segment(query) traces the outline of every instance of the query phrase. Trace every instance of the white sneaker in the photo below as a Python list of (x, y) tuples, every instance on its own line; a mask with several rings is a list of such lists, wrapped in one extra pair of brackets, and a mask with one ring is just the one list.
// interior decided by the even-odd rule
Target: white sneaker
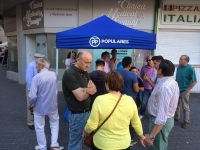
[(36, 147), (35, 145), (35, 150), (40, 150), (38, 144)]
[(60, 147), (50, 147), (50, 150), (64, 150), (64, 147), (62, 146), (58, 146)]
[(60, 146), (60, 150), (64, 150), (64, 147), (62, 146)]
[(136, 144), (137, 144), (138, 140), (136, 140), (132, 139), (131, 142), (130, 146), (132, 146)]
[(139, 118), (142, 120), (144, 116), (140, 115)]

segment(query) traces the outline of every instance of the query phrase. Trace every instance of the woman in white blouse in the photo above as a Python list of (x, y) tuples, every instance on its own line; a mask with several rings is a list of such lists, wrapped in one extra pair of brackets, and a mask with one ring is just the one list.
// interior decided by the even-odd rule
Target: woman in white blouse
[(74, 51), (70, 51), (68, 54), (68, 55), (65, 62), (66, 68), (66, 70), (67, 68), (68, 70), (71, 65), (76, 63), (76, 53)]

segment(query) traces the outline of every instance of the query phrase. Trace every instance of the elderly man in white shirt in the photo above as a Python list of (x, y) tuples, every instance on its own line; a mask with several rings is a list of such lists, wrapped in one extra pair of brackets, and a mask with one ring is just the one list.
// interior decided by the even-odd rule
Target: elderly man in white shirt
[[(27, 65), (26, 70), (26, 82), (27, 86), (26, 91), (27, 102), (27, 106), (29, 106), (29, 99), (28, 95), (30, 91), (31, 85), (32, 80), (35, 75), (37, 75), (36, 62), (37, 64), (38, 58), (43, 58), (46, 56), (44, 55), (39, 53), (35, 53), (37, 54), (34, 54), (34, 60)], [(35, 129), (34, 126), (34, 122), (33, 113), (31, 113), (28, 109), (27, 111), (27, 123), (29, 128), (33, 130)]]
[(36, 66), (38, 73), (38, 74), (33, 77), (30, 90), (29, 97), (29, 105), (30, 103), (29, 109), (30, 111), (34, 110), (34, 122), (38, 146), (35, 147), (36, 150), (47, 150), (46, 139), (44, 131), (45, 121), (45, 115), (49, 115), (48, 116), (50, 120), (51, 136), (51, 141), (50, 150), (58, 149), (63, 149), (63, 147), (60, 147), (57, 141), (58, 137), (59, 125), (59, 118), (57, 104), (57, 77), (55, 73), (50, 71), (49, 70), (50, 63), (49, 62), (46, 58), (39, 58), (37, 62)]
[(108, 73), (109, 71), (110, 73), (109, 61), (110, 63), (110, 55), (107, 51), (105, 53), (104, 51), (101, 55), (101, 58), (104, 60), (105, 64), (104, 68), (104, 72)]
[(179, 89), (178, 85), (173, 76), (175, 68), (174, 64), (170, 61), (168, 60), (164, 60), (160, 63), (158, 71), (158, 77), (159, 77), (153, 91), (152, 92), (148, 102), (148, 111), (150, 115), (149, 135), (146, 135), (146, 144), (150, 146), (150, 150), (167, 150), (168, 142), (168, 137), (170, 132), (174, 125), (174, 115), (177, 107), (179, 96)]
[(120, 61), (121, 60), (117, 59), (117, 50), (115, 49), (114, 48), (111, 52), (112, 58), (110, 59), (109, 66), (110, 70), (113, 71), (111, 70), (116, 71), (117, 70), (117, 66)]

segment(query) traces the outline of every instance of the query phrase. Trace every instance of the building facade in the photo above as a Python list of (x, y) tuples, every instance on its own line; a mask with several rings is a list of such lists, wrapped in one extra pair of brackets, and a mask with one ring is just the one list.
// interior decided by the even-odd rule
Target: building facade
[[(51, 65), (50, 69), (55, 72), (56, 66), (56, 32), (66, 30), (80, 26), (100, 16), (105, 15), (118, 22), (129, 27), (153, 33), (155, 25), (155, 8), (156, 0), (142, 0), (138, 1), (134, 0), (84, 0), (60, 0), (59, 3), (55, 0), (31, 0), (21, 4), (18, 4), (14, 7), (4, 11), (3, 16), (4, 14), (5, 33), (8, 38), (9, 60), (9, 70), (7, 73), (7, 78), (18, 81), (23, 84), (25, 83), (25, 73), (27, 64), (33, 61), (33, 55), (37, 52), (44, 54), (50, 61)], [(151, 54), (151, 51), (145, 50), (141, 51), (136, 49), (122, 50), (118, 50), (120, 59), (128, 55), (134, 57), (134, 64), (140, 68), (144, 65), (145, 56)], [(67, 55), (71, 49), (59, 49), (58, 58), (59, 56), (58, 67), (59, 90), (61, 90), (61, 79), (66, 67), (64, 63)], [(112, 51), (109, 49), (105, 50), (88, 50), (93, 56), (93, 62), (98, 58), (103, 51)], [(79, 49), (72, 49), (77, 53), (81, 50)], [(95, 66), (92, 66), (89, 71), (93, 70)]]
[(160, 3), (160, 7), (158, 11), (157, 35), (157, 44), (155, 52), (155, 55), (161, 55), (165, 58), (171, 60), (174, 64), (178, 65), (179, 59), (181, 55), (187, 55), (191, 58), (189, 64), (191, 64), (195, 69), (197, 78), (197, 82), (196, 86), (192, 90), (192, 92), (199, 93), (200, 91), (199, 75), (200, 75), (200, 0), (180, 0), (176, 1), (170, 0), (164, 0)]

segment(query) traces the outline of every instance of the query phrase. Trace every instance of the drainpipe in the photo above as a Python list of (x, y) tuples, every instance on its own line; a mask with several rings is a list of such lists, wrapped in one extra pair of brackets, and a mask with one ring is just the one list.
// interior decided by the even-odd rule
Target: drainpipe
[[(158, 12), (160, 4), (160, 0), (155, 0), (155, 11), (154, 15), (155, 13), (154, 18), (154, 28), (153, 33), (157, 34), (157, 30), (158, 20)], [(154, 49), (152, 52), (152, 56), (154, 56)]]

